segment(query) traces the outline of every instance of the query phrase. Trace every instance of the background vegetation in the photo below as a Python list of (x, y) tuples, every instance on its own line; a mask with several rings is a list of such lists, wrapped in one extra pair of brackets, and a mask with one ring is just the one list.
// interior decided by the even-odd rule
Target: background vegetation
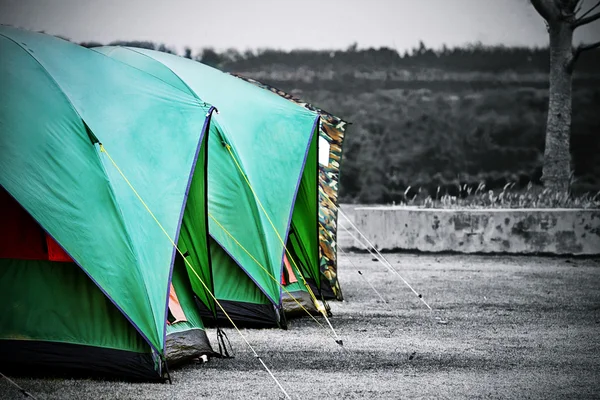
[[(467, 196), (458, 189), (466, 185), (477, 189), (483, 181), (487, 189), (501, 191), (507, 183), (514, 183), (512, 191), (524, 190), (530, 182), (540, 184), (548, 99), (548, 49), (472, 46), (460, 48), (429, 49), (421, 42), (416, 48), (401, 54), (390, 48), (358, 49), (355, 44), (345, 50), (331, 51), (297, 50), (289, 52), (269, 50), (239, 52), (233, 49), (221, 52), (206, 48), (195, 54), (188, 48), (183, 55), (227, 71), (242, 74), (276, 86), (351, 122), (344, 146), (340, 190), (342, 202), (379, 203), (406, 202), (416, 195), (421, 198), (438, 195)], [(572, 189), (575, 194), (596, 193), (600, 188), (600, 69), (600, 51), (591, 51), (580, 57), (574, 78), (573, 117), (571, 145), (574, 173)], [(117, 42), (123, 44), (174, 52), (165, 45), (148, 42)], [(88, 46), (100, 45), (96, 43), (84, 43)]]

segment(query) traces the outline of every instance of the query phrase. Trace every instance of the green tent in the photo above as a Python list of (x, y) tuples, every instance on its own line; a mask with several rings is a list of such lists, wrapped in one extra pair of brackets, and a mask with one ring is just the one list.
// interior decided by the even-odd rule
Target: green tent
[(321, 120), (319, 128), (319, 139), (321, 144), (319, 148), (319, 236), (320, 250), (320, 270), (323, 277), (321, 287), (322, 294), (325, 299), (343, 300), (343, 296), (337, 273), (337, 233), (338, 211), (338, 189), (343, 143), (349, 122), (343, 120), (292, 95), (272, 86), (238, 74), (231, 74), (287, 99), (308, 109), (319, 113)]
[[(95, 50), (149, 73), (186, 93), (213, 104), (219, 111), (214, 115), (209, 137), (208, 194), (211, 270), (203, 274), (210, 279), (216, 296), (229, 315), (238, 323), (257, 326), (283, 324), (281, 310), (295, 311), (297, 304), (293, 301), (284, 301), (288, 296), (280, 285), (283, 278), (286, 288), (308, 308), (315, 310), (302, 278), (307, 280), (317, 295), (320, 287), (318, 229), (318, 114), (297, 105), (235, 77), (195, 61), (173, 55), (145, 49), (105, 46)], [(220, 320), (224, 319), (223, 312), (197, 291), (206, 309), (205, 315), (214, 315)], [(284, 268), (284, 252), (290, 264), (291, 268)], [(182, 235), (181, 240), (189, 241), (194, 235)]]
[[(145, 379), (158, 379), (163, 376), (165, 359), (178, 360), (182, 357), (178, 343), (187, 340), (196, 355), (212, 352), (183, 262), (166, 234), (177, 240), (187, 198), (205, 199), (206, 132), (213, 108), (143, 72), (98, 53), (51, 36), (0, 26), (0, 88), (0, 242), (0, 370), (90, 372)], [(187, 222), (194, 225), (200, 264), (208, 264), (206, 219), (196, 218)], [(203, 214), (205, 202), (193, 201), (193, 214)]]

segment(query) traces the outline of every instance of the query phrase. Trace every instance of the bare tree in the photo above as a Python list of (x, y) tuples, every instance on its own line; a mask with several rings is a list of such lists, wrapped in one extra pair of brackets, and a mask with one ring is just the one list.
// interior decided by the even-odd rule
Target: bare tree
[(571, 173), (570, 139), (572, 110), (572, 78), (574, 66), (582, 52), (600, 47), (600, 41), (573, 47), (573, 34), (575, 29), (600, 19), (600, 11), (593, 13), (600, 5), (600, 0), (588, 10), (581, 14), (583, 0), (529, 0), (536, 11), (545, 19), (549, 34), (550, 60), (549, 93), (549, 102), (542, 181), (545, 187), (564, 192), (569, 190)]

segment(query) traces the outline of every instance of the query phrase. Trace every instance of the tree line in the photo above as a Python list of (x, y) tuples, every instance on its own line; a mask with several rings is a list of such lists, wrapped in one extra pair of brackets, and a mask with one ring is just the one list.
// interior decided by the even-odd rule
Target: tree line
[[(109, 45), (129, 46), (156, 50), (179, 55), (225, 70), (246, 70), (253, 71), (275, 64), (294, 67), (303, 66), (321, 70), (326, 67), (342, 69), (367, 67), (390, 68), (396, 67), (441, 69), (447, 71), (466, 71), (495, 72), (511, 71), (520, 72), (548, 72), (549, 51), (548, 47), (527, 47), (487, 46), (477, 43), (459, 47), (451, 47), (443, 46), (437, 49), (427, 47), (422, 41), (412, 49), (400, 52), (387, 47), (359, 49), (355, 43), (344, 50), (321, 50), (299, 49), (288, 51), (269, 49), (263, 49), (240, 51), (233, 48), (222, 51), (218, 51), (211, 47), (205, 47), (195, 52), (189, 47), (184, 48), (183, 54), (178, 54), (175, 49), (164, 44), (150, 41), (126, 41), (120, 40), (109, 43)], [(600, 65), (600, 52), (591, 52), (580, 59), (578, 67), (579, 73), (598, 73), (597, 65)], [(81, 46), (88, 47), (102, 46), (97, 42), (81, 42)]]
[[(360, 49), (353, 45), (343, 51), (305, 50), (281, 51), (268, 49), (242, 52), (232, 49), (220, 52), (208, 47), (194, 53), (189, 47), (181, 55), (227, 71), (241, 73), (289, 92), (351, 122), (344, 145), (340, 188), (341, 200), (368, 203), (388, 203), (405, 201), (407, 197), (459, 193), (458, 187), (466, 184), (475, 188), (483, 181), (488, 189), (500, 189), (508, 183), (514, 182), (524, 188), (530, 183), (541, 184), (548, 99), (549, 49), (474, 45), (462, 47), (431, 49), (421, 42), (411, 50), (401, 54), (390, 48)], [(577, 193), (600, 190), (600, 81), (600, 51), (594, 50), (581, 56), (574, 77), (572, 134), (570, 139), (573, 170), (573, 191)], [(119, 41), (110, 44), (148, 48), (177, 54), (172, 48), (160, 43)], [(100, 43), (83, 43), (92, 48)]]

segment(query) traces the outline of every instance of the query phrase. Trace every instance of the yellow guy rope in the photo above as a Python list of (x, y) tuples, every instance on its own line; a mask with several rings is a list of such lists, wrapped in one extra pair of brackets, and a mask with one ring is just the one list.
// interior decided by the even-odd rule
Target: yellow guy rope
[(183, 254), (174, 241), (150, 209), (124, 174), (101, 143), (99, 143), (100, 151), (104, 153), (131, 189), (139, 200), (174, 247), (182, 257), (184, 261), (188, 265), (189, 269), (193, 272), (209, 295), (210, 295), (240, 336), (241, 336), (244, 341), (258, 360), (276, 383), (286, 398), (291, 399), (290, 395), (286, 391), (278, 380), (245, 337), (217, 299)]
[(256, 264), (268, 274), (268, 276), (278, 284), (282, 290), (286, 292), (301, 308), (303, 310), (321, 327), (325, 328), (296, 298), (291, 294), (279, 280), (272, 275), (270, 271), (265, 268), (236, 238), (210, 213), (208, 213), (209, 217), (235, 242)]
[(295, 261), (288, 249), (283, 239), (276, 228), (254, 189), (233, 153), (229, 144), (225, 143), (225, 146), (239, 171), (243, 177), (259, 205), (284, 248), (287, 255), (294, 265), (315, 305), (322, 314), (328, 324), (336, 339), (336, 344), (343, 345), (341, 338), (340, 339), (327, 316), (327, 313), (324, 307), (320, 306), (312, 290), (306, 281)]

